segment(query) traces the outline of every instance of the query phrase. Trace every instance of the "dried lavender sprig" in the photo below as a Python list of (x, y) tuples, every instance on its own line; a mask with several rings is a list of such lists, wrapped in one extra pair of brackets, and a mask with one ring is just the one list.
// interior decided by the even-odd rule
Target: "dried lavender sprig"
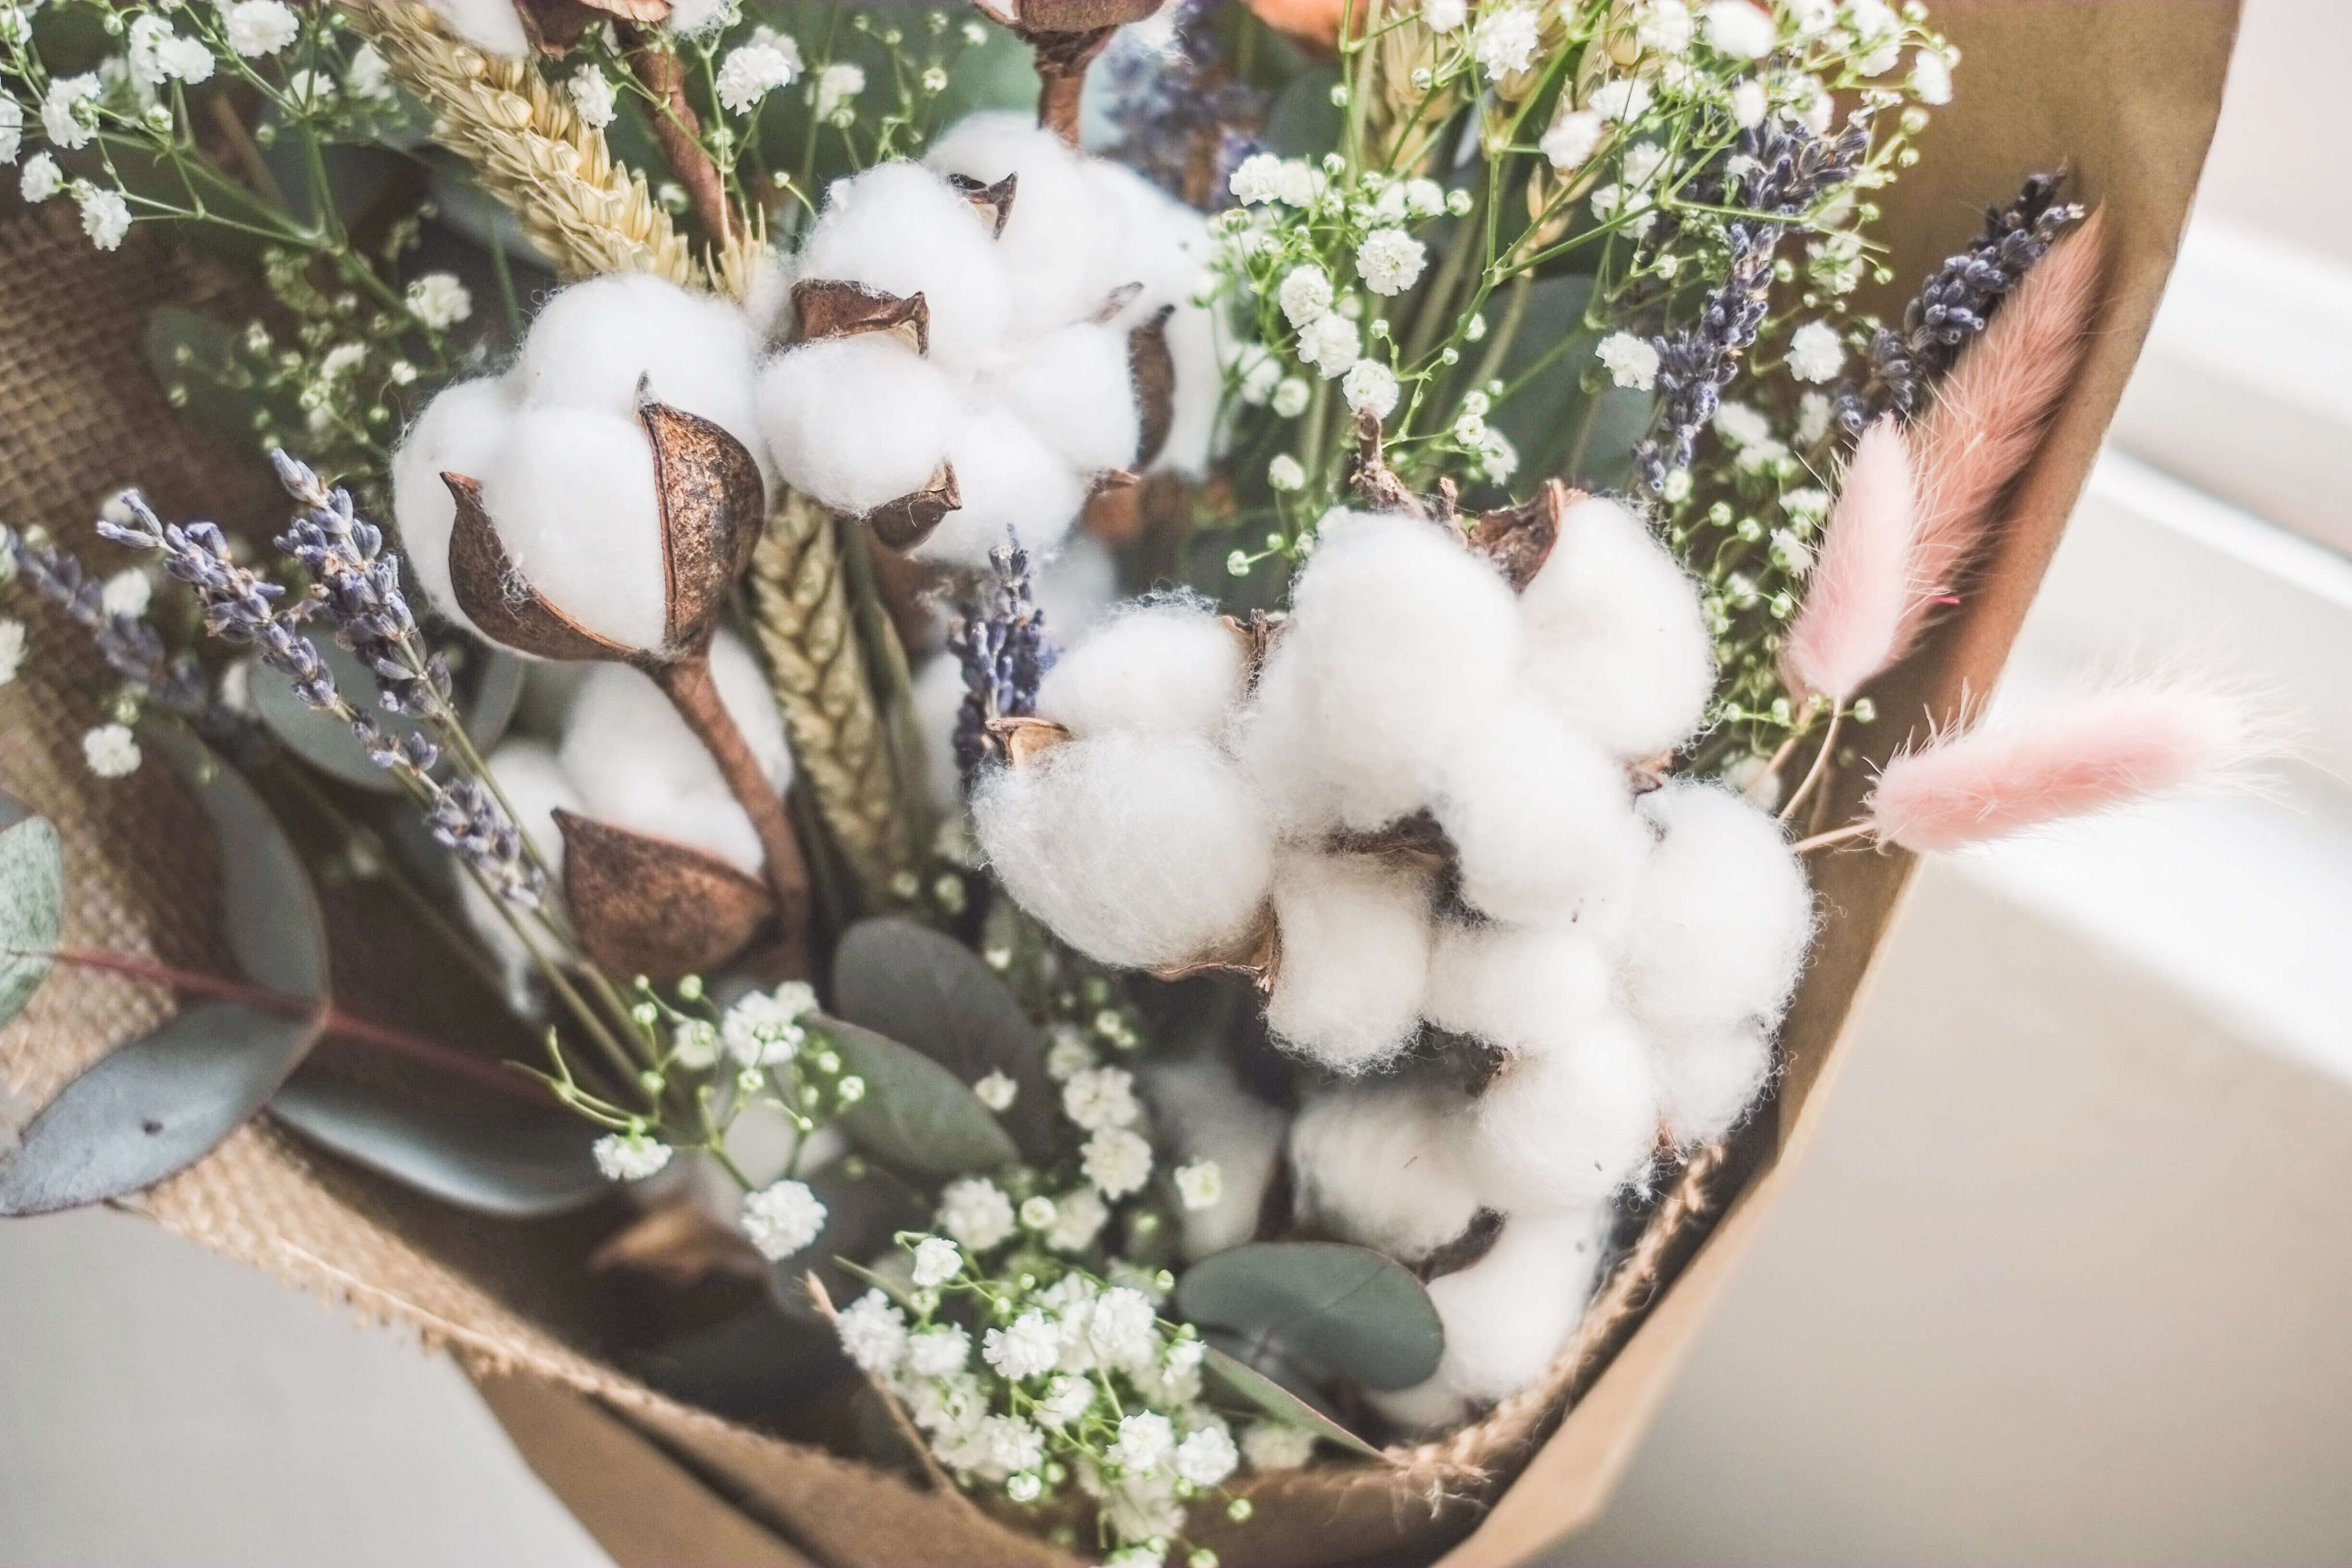
[(1949, 371), (1966, 344), (1985, 329), (1994, 313), (2061, 235), (2085, 215), (2082, 204), (2059, 201), (2065, 175), (2062, 172), (2032, 174), (2010, 204), (1987, 208), (1984, 228), (1966, 249), (1948, 258), (1926, 281), (1906, 308), (1903, 327), (1879, 329), (1868, 348), (1868, 376), (1858, 385), (1850, 383), (1836, 395), (1839, 427), (1853, 436), (1888, 411), (1908, 421), (1921, 410), (1931, 388)]
[(1769, 315), (1776, 250), (1793, 221), (1855, 176), (1869, 153), (1872, 110), (1858, 110), (1834, 140), (1825, 140), (1802, 124), (1775, 120), (1744, 134), (1740, 157), (1744, 172), (1727, 180), (1727, 195), (1738, 204), (1784, 222), (1739, 217), (1725, 225), (1728, 256), (1723, 279), (1706, 298), (1697, 322), (1652, 340), (1660, 359), (1656, 382), (1662, 394), (1662, 435), (1639, 442), (1633, 453), (1637, 476), (1653, 494), (1662, 489), (1671, 470), (1689, 465), (1698, 435), (1718, 409), (1722, 392), (1737, 375), (1739, 361), (1753, 347)]
[(382, 706), (391, 712), (420, 716), (447, 707), (452, 689), (446, 662), (427, 649), (401, 586), (401, 564), (397, 553), (384, 550), (382, 530), (356, 517), (349, 491), (327, 488), (310, 467), (279, 448), (270, 455), (281, 484), (303, 509), (274, 544), (310, 572), (339, 642), (361, 659), (376, 677)]
[(107, 609), (101, 583), (90, 575), (78, 557), (56, 546), (0, 525), (0, 541), (30, 587), (86, 631), (107, 666), (147, 698), (186, 718), (209, 736), (216, 727), (235, 727), (235, 721), (214, 698), (200, 664), (190, 655), (168, 653), (159, 634), (141, 616)]
[(1145, 27), (1123, 29), (1096, 72), (1117, 94), (1121, 135), (1106, 152), (1183, 201), (1221, 205), (1234, 167), (1260, 147), (1255, 134), (1273, 95), (1231, 76), (1216, 31), (1223, 0), (1178, 0)]
[(959, 661), (966, 689), (952, 737), (959, 772), (968, 786), (988, 753), (987, 720), (1034, 716), (1038, 685), (1059, 654), (1034, 598), (1029, 556), (1011, 538), (990, 552), (990, 577), (946, 636), (947, 648)]

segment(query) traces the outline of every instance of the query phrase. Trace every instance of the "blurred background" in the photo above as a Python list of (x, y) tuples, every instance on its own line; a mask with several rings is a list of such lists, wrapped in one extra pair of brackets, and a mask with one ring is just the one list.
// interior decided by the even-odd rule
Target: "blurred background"
[[(2352, 204), (2335, 199), (2340, 138), (2318, 133), (2352, 57), (2352, 3), (2250, 0), (2199, 216), (2115, 434), (2019, 646), (2008, 689), (2021, 692), (2126, 649), (2163, 650), (2189, 633), (2304, 716), (2307, 748), (2268, 799), (2167, 806), (1927, 869), (1890, 950), (1819, 1136), (1703, 1333), (1609, 1510), (1554, 1563), (2318, 1562), (2352, 1560)], [(596, 1565), (607, 1560), (529, 1470), (448, 1362), (126, 1217), (85, 1212), (0, 1227), (0, 1563)]]

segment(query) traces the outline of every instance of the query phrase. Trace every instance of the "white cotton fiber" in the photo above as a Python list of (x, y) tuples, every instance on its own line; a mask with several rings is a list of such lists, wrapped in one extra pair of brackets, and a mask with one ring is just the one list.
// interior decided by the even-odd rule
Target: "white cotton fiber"
[[(514, 810), (519, 825), (557, 881), (549, 896), (560, 902), (563, 844), (551, 815), (556, 809), (581, 810), (581, 800), (553, 752), (541, 742), (510, 739), (486, 758), (489, 773)], [(538, 1017), (541, 1009), (540, 970), (530, 948), (501, 913), (500, 902), (462, 873), (458, 880), (461, 910), (491, 956), (502, 978), (509, 1006), (522, 1016)], [(529, 913), (515, 910), (526, 930), (532, 926)]]
[(431, 7), (458, 37), (485, 53), (513, 57), (530, 56), (534, 51), (521, 23), (520, 9), (509, 0), (429, 0)]
[(1184, 1257), (1192, 1260), (1254, 1239), (1265, 1193), (1283, 1154), (1288, 1120), (1284, 1112), (1244, 1092), (1225, 1059), (1213, 1052), (1146, 1070), (1143, 1091), (1174, 1153), (1170, 1164), (1213, 1161), (1219, 1168), (1222, 1188), (1217, 1201), (1203, 1209), (1179, 1207)]
[(1000, 403), (1075, 468), (1085, 474), (1135, 468), (1141, 427), (1125, 335), (1089, 321), (1054, 329), (1016, 346), (981, 381), (980, 396)]
[(1245, 654), (1239, 636), (1202, 601), (1165, 599), (1138, 602), (1066, 651), (1040, 685), (1036, 712), (1082, 736), (1121, 730), (1218, 737), (1228, 723), (1245, 680)]
[(1126, 211), (1125, 243), (1107, 260), (1102, 280), (1110, 287), (1138, 281), (1143, 287), (1111, 323), (1123, 332), (1147, 323), (1165, 306), (1176, 308), (1164, 329), (1176, 373), (1173, 418), (1164, 447), (1152, 466), (1197, 478), (1207, 469), (1223, 393), (1220, 333), (1214, 314), (1192, 300), (1214, 250), (1203, 215), (1121, 165), (1095, 158), (1087, 162), (1087, 173), (1106, 204)]
[(1075, 470), (1008, 413), (996, 407), (968, 410), (950, 438), (947, 455), (955, 471), (961, 503), (911, 554), (943, 566), (984, 567), (990, 550), (1005, 544), (1009, 532), (1034, 554), (1047, 554), (1060, 542), (1084, 505), (1086, 489)]
[(1099, 539), (1086, 532), (1068, 537), (1060, 553), (1050, 559), (1035, 576), (1034, 598), (1049, 632), (1064, 646), (1074, 645), (1098, 625), (1118, 599), (1118, 561), (1109, 549)]
[(976, 371), (994, 358), (1011, 321), (1007, 269), (987, 224), (968, 200), (939, 175), (908, 162), (884, 162), (831, 187), (824, 209), (797, 260), (800, 277), (852, 282), (903, 298), (921, 293), (928, 305), (929, 355), (943, 367), (959, 373)]
[(1695, 584), (1636, 516), (1615, 501), (1591, 498), (1568, 509), (1548, 560), (1522, 594), (1526, 677), (1569, 725), (1619, 758), (1646, 758), (1672, 749), (1697, 726), (1713, 684), (1713, 654)]
[(728, 11), (728, 0), (675, 0), (664, 25), (672, 32), (691, 36), (697, 36), (709, 32), (721, 22)]
[(536, 407), (517, 417), (482, 482), (482, 500), (504, 549), (524, 582), (580, 626), (628, 648), (656, 648), (665, 641), (667, 614), (664, 553), (654, 461), (646, 434), (634, 416), (570, 408)]
[(1465, 1146), (1465, 1166), (1482, 1202), (1508, 1215), (1600, 1203), (1643, 1171), (1658, 1138), (1657, 1090), (1646, 1043), (1634, 1027), (1622, 1017), (1609, 1016), (1583, 1024), (1560, 1044), (1507, 1061), (1476, 1101)]
[(1774, 818), (1716, 784), (1677, 779), (1643, 798), (1640, 809), (1664, 836), (1653, 849), (1629, 905), (1628, 923), (1621, 939), (1620, 982), (1629, 1009), (1646, 1025), (1664, 1034), (1721, 1029), (1746, 1019), (1776, 1020), (1794, 984), (1812, 927), (1811, 899), (1801, 867)]
[(1610, 1005), (1610, 974), (1601, 946), (1574, 929), (1449, 925), (1440, 930), (1429, 961), (1424, 1016), (1437, 1028), (1476, 1037), (1509, 1054), (1556, 1049), (1601, 1017)]
[(1289, 1144), (1297, 1212), (1301, 1219), (1407, 1262), (1417, 1260), (1467, 1231), (1480, 1204), (1456, 1156), (1459, 1099), (1424, 1086), (1397, 1082), (1343, 1086), (1315, 1096), (1302, 1107), (1291, 1126)]
[(1236, 737), (1244, 764), (1286, 823), (1297, 829), (1333, 824), (1365, 831), (1380, 828), (1430, 803), (1454, 757), (1487, 731), (1515, 653), (1517, 620), (1510, 591), (1494, 569), (1435, 524), (1402, 517), (1355, 514), (1329, 519), (1294, 590), (1291, 619), (1263, 669), (1255, 700)]
[(1024, 113), (1001, 112), (969, 115), (943, 134), (925, 159), (930, 169), (992, 184), (1010, 174), (1017, 176), (1013, 202), (997, 246), (1013, 285), (1014, 330), (1028, 335), (1094, 318), (1123, 277), (1105, 281), (1107, 268), (1124, 248), (1125, 213), (1102, 202), (1085, 171), (1087, 162)]
[(1426, 990), (1433, 924), (1428, 877), (1370, 857), (1299, 850), (1284, 852), (1276, 861), (1274, 903), (1280, 933), (1279, 957), (1266, 1009), (1266, 1021), (1280, 1043), (1342, 1073), (1363, 1072), (1389, 1063), (1410, 1044), (1418, 1028)]
[(778, 473), (785, 483), (836, 510), (857, 515), (929, 486), (947, 459), (950, 437), (964, 414), (964, 400), (946, 376), (890, 334), (868, 333), (799, 345), (769, 362), (757, 380), (760, 423)]
[(1738, 1123), (1761, 1091), (1771, 1069), (1770, 1040), (1759, 1024), (1743, 1022), (1719, 1030), (1660, 1036), (1652, 1040), (1652, 1062), (1658, 1087), (1662, 1119), (1673, 1142), (1680, 1148), (1713, 1142)]
[(431, 400), (401, 443), (391, 465), (394, 510), (405, 580), (421, 588), (430, 608), (479, 635), (458, 606), (451, 584), (447, 556), (455, 518), (455, 501), (441, 476), (446, 471), (481, 480), (500, 449), (515, 413), (509, 385), (502, 378), (484, 378), (452, 384)]
[(1054, 746), (1021, 766), (992, 768), (974, 791), (974, 827), (993, 873), (1019, 904), (1075, 946), (1107, 964), (1152, 968), (1195, 962), (1238, 946), (1257, 924), (1271, 880), (1273, 841), (1263, 814), (1234, 768), (1211, 744), (1194, 737), (1113, 734)]
[(962, 809), (961, 782), (953, 749), (953, 734), (967, 690), (961, 664), (952, 653), (939, 653), (930, 658), (916, 674), (910, 697), (923, 746), (923, 772), (932, 807), (943, 816), (953, 816)]
[(753, 392), (758, 338), (744, 312), (724, 298), (680, 287), (646, 272), (611, 274), (568, 287), (554, 294), (533, 319), (512, 375), (525, 403), (599, 411), (635, 419), (638, 382), (645, 377), (655, 400), (720, 424), (757, 455), (763, 455)]
[(1621, 763), (1570, 730), (1542, 704), (1520, 696), (1500, 709), (1486, 731), (1446, 759), (1434, 814), (1459, 854), (1462, 898), (1472, 907), (1500, 920), (1565, 925), (1600, 919), (1602, 907), (1619, 896), (1643, 861), (1650, 838), (1633, 812), (1632, 788)]
[(1369, 1396), (1384, 1416), (1400, 1427), (1424, 1432), (1455, 1425), (1479, 1407), (1493, 1404), (1535, 1383), (1566, 1347), (1589, 1303), (1606, 1249), (1612, 1217), (1605, 1206), (1548, 1216), (1511, 1218), (1486, 1255), (1468, 1267), (1429, 1281), (1428, 1291), (1445, 1331), (1444, 1351), (1433, 1376), (1413, 1388)]

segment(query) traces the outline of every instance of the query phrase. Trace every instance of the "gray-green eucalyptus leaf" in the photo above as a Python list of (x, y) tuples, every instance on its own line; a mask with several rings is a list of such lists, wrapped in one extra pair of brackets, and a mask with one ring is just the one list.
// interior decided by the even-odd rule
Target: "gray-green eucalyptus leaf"
[(290, 1078), (269, 1102), (270, 1115), (311, 1143), (436, 1199), (478, 1214), (510, 1219), (538, 1218), (578, 1209), (613, 1192), (590, 1154), (598, 1129), (552, 1103), (541, 1110), (499, 1102), (472, 1105), (416, 1102), (381, 1083), (336, 1074), (314, 1061)]
[(1178, 1284), (1175, 1304), (1185, 1320), (1234, 1337), (1244, 1347), (1244, 1359), (1257, 1361), (1245, 1347), (1262, 1347), (1312, 1376), (1346, 1377), (1380, 1390), (1412, 1386), (1433, 1374), (1444, 1345), (1443, 1323), (1420, 1281), (1395, 1260), (1370, 1249), (1334, 1242), (1253, 1242), (1213, 1254), (1189, 1269)]
[(871, 1030), (834, 1019), (820, 1019), (815, 1025), (843, 1057), (843, 1072), (864, 1080), (864, 1096), (839, 1116), (838, 1124), (854, 1142), (887, 1163), (928, 1175), (944, 1176), (987, 1170), (1018, 1160), (1021, 1150), (963, 1081), (922, 1053)]
[(21, 1009), (47, 973), (62, 924), (63, 900), (62, 845), (53, 825), (14, 800), (0, 794), (0, 1025), (4, 1025)]
[(1212, 1339), (1203, 1364), (1204, 1371), (1225, 1389), (1272, 1418), (1312, 1432), (1332, 1444), (1372, 1458), (1381, 1458), (1380, 1449), (1352, 1432), (1315, 1404), (1215, 1344)]

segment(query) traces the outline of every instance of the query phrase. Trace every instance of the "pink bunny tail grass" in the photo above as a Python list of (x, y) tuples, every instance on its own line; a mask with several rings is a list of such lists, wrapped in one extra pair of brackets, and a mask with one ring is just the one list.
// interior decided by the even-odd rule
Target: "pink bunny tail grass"
[(2045, 425), (2075, 376), (2093, 322), (2103, 272), (2105, 213), (2095, 211), (2080, 228), (2053, 246), (1959, 360), (1911, 434), (1921, 501), (1918, 543), (1914, 567), (1916, 595), (1905, 616), (1894, 656), (1906, 653), (1940, 601), (1960, 589), (1997, 520), (1996, 507), (2037, 450)]
[(2243, 782), (2260, 762), (2282, 750), (2278, 729), (2245, 699), (2193, 680), (2153, 678), (2053, 700), (2030, 714), (1993, 717), (1894, 756), (1884, 767), (1866, 809), (1872, 837), (1920, 853), (1939, 852), (2178, 791)]
[(1804, 603), (1787, 637), (1780, 666), (1793, 690), (1843, 702), (1893, 661), (1898, 650), (1906, 612), (1917, 597), (1914, 567), (1920, 512), (1906, 439), (1891, 415), (1871, 425), (1858, 443), (1810, 577)]

